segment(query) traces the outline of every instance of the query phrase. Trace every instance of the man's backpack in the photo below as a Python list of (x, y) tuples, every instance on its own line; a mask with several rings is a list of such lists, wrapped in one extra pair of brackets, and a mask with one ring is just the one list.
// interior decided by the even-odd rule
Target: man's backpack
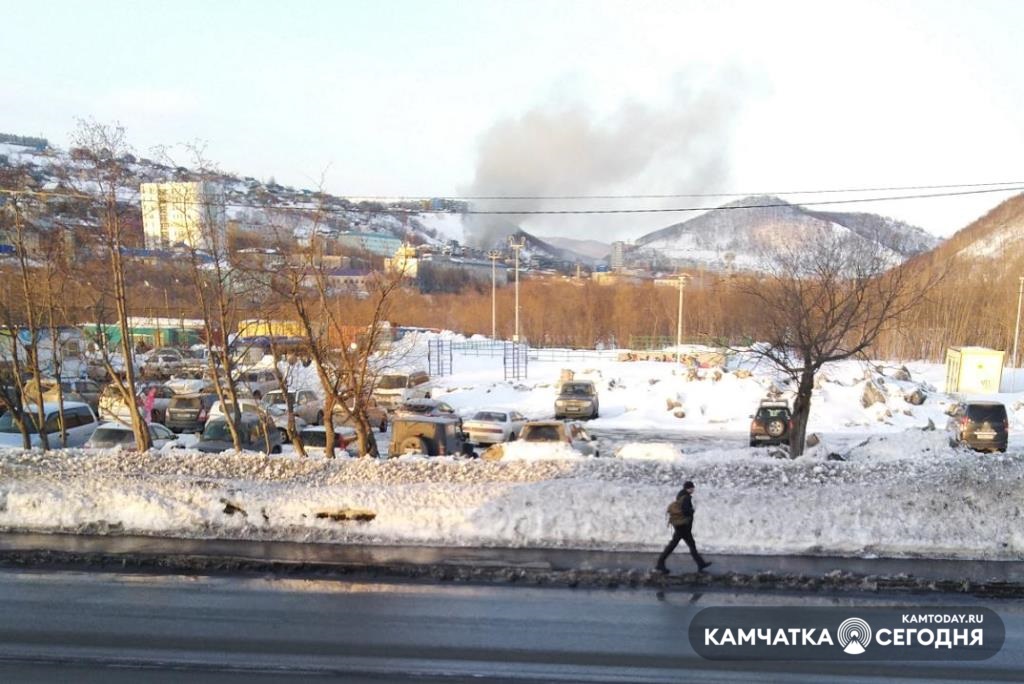
[(687, 524), (689, 520), (684, 514), (681, 499), (677, 498), (667, 507), (666, 512), (668, 516), (668, 524), (674, 526), (679, 526)]

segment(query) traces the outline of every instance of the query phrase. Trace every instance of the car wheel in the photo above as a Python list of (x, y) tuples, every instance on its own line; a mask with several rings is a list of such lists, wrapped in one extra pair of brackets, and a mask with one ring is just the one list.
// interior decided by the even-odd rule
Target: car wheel
[(749, 442), (749, 446), (752, 447), (756, 447), (758, 444), (759, 443), (755, 440), (750, 440)]
[(280, 445), (275, 445), (277, 446), (272, 447), (270, 453), (273, 455), (278, 455), (282, 453), (282, 449)]
[(785, 422), (775, 419), (768, 422), (766, 428), (768, 434), (774, 438), (778, 438), (782, 436), (785, 431)]
[(319, 411), (316, 417), (315, 425), (323, 425), (324, 418), (324, 414), (323, 411)]
[(387, 431), (388, 424), (386, 419), (382, 419), (378, 427), (379, 432), (383, 433)]
[(257, 390), (253, 392), (253, 398), (257, 401), (261, 400), (262, 398), (262, 393), (258, 390)]
[(509, 436), (509, 440), (507, 441), (513, 442), (517, 440), (517, 435), (515, 432), (511, 432)]

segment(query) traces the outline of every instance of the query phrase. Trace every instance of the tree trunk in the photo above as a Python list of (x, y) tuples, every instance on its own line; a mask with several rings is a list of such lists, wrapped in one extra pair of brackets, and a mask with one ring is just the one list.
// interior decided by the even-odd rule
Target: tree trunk
[(336, 402), (336, 398), (332, 391), (327, 391), (325, 398), (323, 422), (325, 430), (325, 458), (329, 459), (333, 459), (335, 455), (334, 424), (334, 407)]
[(793, 408), (793, 425), (790, 435), (790, 453), (793, 458), (801, 456), (804, 452), (807, 427), (809, 418), (814, 381), (814, 370), (806, 368), (800, 373), (799, 385)]

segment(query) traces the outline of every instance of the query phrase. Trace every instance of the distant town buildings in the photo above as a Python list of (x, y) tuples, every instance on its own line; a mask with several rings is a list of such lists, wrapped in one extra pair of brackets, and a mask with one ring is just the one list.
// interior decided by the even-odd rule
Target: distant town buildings
[(223, 248), (226, 235), (224, 196), (223, 189), (217, 183), (203, 182), (170, 182), (166, 183), (145, 183), (141, 185), (141, 204), (145, 245), (147, 249), (169, 249), (180, 246), (209, 251), (214, 247)]
[(394, 236), (382, 233), (362, 232), (346, 232), (338, 235), (336, 239), (339, 245), (346, 248), (366, 251), (378, 256), (391, 257), (402, 247), (402, 241)]

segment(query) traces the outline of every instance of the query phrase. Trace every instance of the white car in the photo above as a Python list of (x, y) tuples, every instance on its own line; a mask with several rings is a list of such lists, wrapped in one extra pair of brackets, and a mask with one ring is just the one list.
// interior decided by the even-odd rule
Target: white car
[[(99, 424), (92, 410), (87, 404), (79, 402), (64, 402), (64, 415), (68, 447), (81, 447), (92, 435)], [(42, 405), (46, 416), (44, 425), (50, 448), (61, 447), (59, 422), (60, 414), (57, 402), (47, 402)], [(23, 448), (22, 436), (9, 410), (0, 419), (0, 447), (11, 448)], [(31, 447), (41, 447), (41, 440), (38, 429), (36, 414), (38, 409), (33, 405), (26, 405), (26, 409)]]
[[(128, 450), (135, 450), (135, 438), (131, 427), (118, 422), (108, 422), (99, 426), (84, 445), (85, 448), (116, 448)], [(180, 438), (167, 428), (157, 423), (149, 423), (149, 430), (153, 449), (173, 448)]]
[[(259, 403), (255, 399), (247, 397), (239, 397), (239, 402), (242, 413), (252, 413), (261, 414), (263, 410)], [(224, 409), (222, 402), (219, 400), (212, 405), (207, 418), (226, 415)]]
[(479, 445), (498, 443), (517, 440), (527, 419), (516, 411), (510, 411), (499, 409), (477, 411), (470, 419), (463, 422), (463, 431), (469, 435), (469, 441)]

